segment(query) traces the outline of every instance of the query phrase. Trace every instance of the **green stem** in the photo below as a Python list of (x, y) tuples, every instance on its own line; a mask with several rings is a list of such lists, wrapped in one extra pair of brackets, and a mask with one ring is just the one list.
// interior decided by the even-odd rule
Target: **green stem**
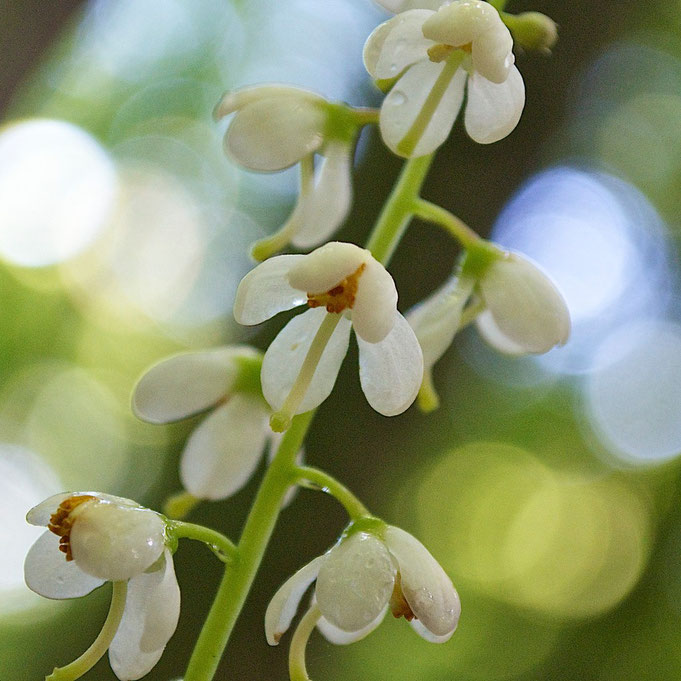
[(238, 559), (238, 549), (234, 543), (221, 533), (206, 527), (199, 525), (175, 520), (168, 521), (168, 530), (172, 537), (179, 539), (182, 538), (187, 538), (203, 542), (209, 547), (217, 557), (224, 562), (230, 562)]
[(377, 124), (379, 121), (380, 109), (360, 107), (362, 108), (355, 108), (351, 109), (351, 115), (358, 125), (362, 126), (370, 124)]
[(507, 3), (507, 0), (488, 0), (491, 5), (500, 12), (504, 10)]
[(404, 165), (399, 178), (384, 207), (372, 232), (367, 243), (366, 247), (378, 261), (384, 265), (388, 263), (406, 228), (413, 214), (414, 202), (420, 191), (434, 158), (434, 153), (425, 156), (409, 159)]
[(463, 248), (468, 249), (475, 246), (482, 238), (472, 229), (457, 217), (447, 210), (435, 204), (418, 197), (414, 202), (413, 209), (415, 215), (424, 220), (435, 223), (443, 228), (461, 244)]
[(84, 675), (98, 662), (108, 649), (117, 631), (123, 615), (127, 592), (127, 581), (121, 581), (112, 583), (112, 595), (110, 608), (104, 624), (98, 636), (88, 649), (78, 658), (66, 666), (54, 669), (52, 673), (46, 677), (46, 681), (74, 681)]
[(284, 436), (278, 450), (265, 475), (244, 527), (238, 547), (238, 559), (227, 566), (218, 591), (190, 659), (184, 681), (209, 681), (213, 678), (232, 630), (241, 611), (263, 557), (278, 517), (283, 498), (290, 485), (296, 457), (314, 415), (314, 410), (294, 418), (291, 426)]
[(368, 510), (350, 490), (332, 476), (322, 470), (311, 467), (298, 466), (295, 470), (297, 475), (296, 482), (306, 481), (312, 483), (322, 491), (331, 495), (337, 499), (344, 507), (352, 520), (356, 520), (369, 514)]
[(289, 654), (289, 673), (290, 681), (310, 681), (306, 668), (305, 651), (309, 638), (321, 616), (321, 613), (316, 605), (309, 609), (301, 619), (292, 638)]

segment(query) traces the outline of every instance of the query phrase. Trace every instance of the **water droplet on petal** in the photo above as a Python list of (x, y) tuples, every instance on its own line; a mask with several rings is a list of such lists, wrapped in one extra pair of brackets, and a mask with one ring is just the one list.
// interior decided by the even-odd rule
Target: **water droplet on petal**
[(397, 91), (392, 94), (392, 101), (393, 105), (397, 106), (401, 106), (407, 103), (407, 97), (402, 91)]

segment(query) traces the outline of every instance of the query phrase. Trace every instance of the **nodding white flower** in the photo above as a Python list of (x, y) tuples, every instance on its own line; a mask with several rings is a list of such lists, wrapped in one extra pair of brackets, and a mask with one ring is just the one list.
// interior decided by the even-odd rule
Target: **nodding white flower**
[(166, 545), (166, 524), (162, 516), (127, 499), (93, 492), (61, 493), (51, 497), (29, 511), (26, 519), (31, 525), (45, 526), (49, 529), (34, 543), (25, 560), (25, 578), (27, 586), (40, 595), (53, 599), (66, 599), (84, 596), (107, 581), (119, 583), (128, 581), (123, 613), (112, 640), (106, 641), (112, 668), (121, 681), (136, 680), (148, 673), (158, 661), (177, 624), (180, 608), (180, 593), (174, 571), (172, 556)]
[(157, 424), (175, 422), (205, 411), (211, 411), (187, 440), (180, 462), (180, 477), (185, 490), (198, 499), (220, 500), (232, 495), (244, 486), (255, 470), (265, 449), (269, 444), (270, 458), (276, 451), (280, 437), (272, 433), (268, 424), (271, 411), (262, 396), (258, 376), (262, 355), (249, 346), (236, 345), (196, 352), (186, 352), (164, 359), (150, 368), (141, 378), (134, 389), (132, 404), (134, 413), (143, 420)]
[(423, 372), (422, 353), (412, 329), (397, 309), (397, 292), (392, 277), (368, 250), (349, 243), (331, 242), (306, 255), (281, 255), (260, 264), (243, 279), (238, 288), (234, 308), (235, 319), (241, 324), (250, 325), (258, 324), (280, 312), (306, 303), (310, 309), (288, 322), (268, 348), (263, 359), (261, 378), (263, 395), (276, 413), (271, 421), (273, 428), (285, 429), (293, 416), (316, 408), (330, 393), (349, 345), (350, 328), (354, 328), (359, 348), (360, 382), (369, 403), (379, 413), (390, 416), (402, 413), (415, 399)]
[(417, 633), (428, 641), (441, 643), (449, 639), (456, 629), (461, 611), (459, 596), (447, 574), (423, 545), (410, 534), (394, 526), (386, 526), (380, 535), (364, 531), (355, 531), (323, 555), (316, 558), (293, 575), (272, 598), (265, 615), (266, 637), (270, 645), (276, 645), (289, 627), (303, 595), (311, 583), (316, 579), (314, 598), (322, 616), (316, 626), (331, 643), (346, 644), (362, 639), (378, 626), (389, 607), (395, 617), (405, 617)]
[[(500, 140), (512, 131), (520, 120), (525, 98), (523, 79), (514, 64), (513, 41), (497, 10), (488, 3), (481, 0), (457, 0), (438, 9), (414, 9), (403, 12), (377, 27), (367, 40), (364, 51), (365, 67), (375, 80), (399, 78), (383, 102), (380, 115), (380, 128), (384, 141), (396, 153), (406, 157), (421, 156), (432, 152), (447, 138), (463, 102), (467, 83), (467, 95), (464, 124), (469, 136), (477, 142), (486, 144)], [(404, 3), (388, 3), (396, 6)]]
[(424, 360), (424, 376), (419, 395), (419, 406), (426, 412), (438, 407), (438, 398), (433, 385), (432, 376), (432, 368), (450, 346), (460, 327), (463, 310), (475, 286), (475, 279), (462, 275), (450, 279), (441, 287), (406, 313), (406, 318), (413, 329), (422, 349)]
[[(307, 249), (325, 242), (346, 218), (352, 204), (352, 187), (351, 178), (354, 144), (358, 126), (349, 119), (347, 107), (332, 104), (319, 95), (294, 87), (265, 85), (250, 87), (227, 93), (216, 107), (215, 118), (236, 113), (227, 130), (224, 143), (227, 153), (243, 166), (256, 171), (279, 171), (301, 162), (301, 188), (297, 203), (289, 219), (279, 231), (254, 245), (253, 255), (261, 261), (290, 242), (298, 248)], [(315, 153), (323, 158), (317, 168), (313, 165)]]
[(485, 271), (477, 283), (476, 290), (486, 308), (476, 317), (476, 326), (487, 343), (502, 353), (513, 355), (545, 353), (555, 346), (565, 344), (569, 337), (571, 325), (569, 312), (564, 298), (552, 280), (531, 260), (516, 253), (505, 253), (503, 257), (495, 260)]

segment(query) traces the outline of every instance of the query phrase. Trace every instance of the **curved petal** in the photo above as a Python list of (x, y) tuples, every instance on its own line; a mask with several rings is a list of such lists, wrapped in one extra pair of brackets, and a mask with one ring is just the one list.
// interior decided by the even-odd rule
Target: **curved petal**
[(394, 586), (395, 570), (392, 560), (384, 543), (373, 535), (363, 532), (356, 532), (331, 549), (327, 555), (327, 559), (319, 570), (315, 592), (317, 603), (322, 614), (331, 624), (345, 632), (358, 632), (374, 622), (384, 610), (389, 600)]
[[(363, 639), (379, 626), (383, 619), (387, 611), (388, 607), (386, 606), (373, 621), (361, 629), (353, 632), (347, 632), (340, 629), (332, 624), (323, 616), (319, 619), (316, 626), (322, 635), (331, 643), (338, 645), (347, 645)], [(317, 605), (315, 594), (313, 594), (311, 605), (312, 608)]]
[(287, 277), (290, 269), (307, 256), (301, 255), (280, 255), (268, 259), (257, 266), (246, 275), (239, 284), (236, 294), (234, 306), (234, 316), (237, 322), (244, 325), (253, 325), (258, 324), (283, 311), (291, 309), (306, 302), (307, 298), (306, 294), (301, 290), (296, 289), (289, 285)]
[(54, 514), (62, 502), (72, 496), (84, 494), (95, 494), (89, 493), (63, 492), (51, 496), (29, 510), (26, 516), (26, 521), (30, 524), (36, 526), (46, 527), (50, 521), (50, 517)]
[(462, 311), (469, 297), (473, 287), (474, 281), (452, 278), (427, 298), (412, 308), (406, 315), (406, 319), (414, 331), (422, 350), (424, 359), (424, 366), (430, 368), (438, 361), (451, 344), (459, 328)]
[(250, 103), (238, 110), (227, 131), (224, 142), (226, 152), (240, 164), (252, 170), (265, 171), (276, 171), (289, 167), (320, 148), (324, 140), (323, 133), (327, 115), (322, 105), (318, 102), (296, 96), (279, 96), (272, 98), (265, 98)]
[(83, 572), (74, 561), (67, 561), (65, 556), (59, 549), (59, 537), (51, 532), (46, 530), (31, 547), (26, 557), (24, 565), (24, 575), (27, 586), (36, 593), (49, 599), (67, 599), (80, 597), (86, 595), (104, 583), (104, 579), (97, 578)]
[[(405, 156), (399, 149), (400, 143), (410, 130), (421, 111), (429, 95), (446, 64), (445, 62), (434, 63), (426, 59), (409, 68), (398, 81), (384, 100), (380, 114), (380, 129), (384, 141), (394, 153)], [(410, 155), (416, 157), (430, 153), (445, 141), (449, 134), (459, 111), (463, 99), (466, 74), (463, 69), (458, 69), (446, 88), (439, 103)]]
[(302, 249), (312, 248), (326, 241), (343, 222), (347, 216), (352, 204), (352, 144), (336, 142), (325, 145), (321, 166), (318, 171), (318, 179), (311, 193), (303, 202), (299, 226), (292, 238), (293, 245)]
[(137, 576), (129, 581), (124, 613), (120, 625), (109, 649), (109, 656), (112, 669), (120, 681), (134, 681), (146, 675), (157, 663), (176, 628), (180, 612), (180, 592), (174, 570), (173, 561), (169, 550), (165, 550), (163, 559), (150, 571)]
[(216, 106), (213, 113), (216, 121), (249, 105), (260, 101), (280, 99), (284, 100), (295, 99), (312, 104), (320, 104), (324, 102), (324, 98), (310, 91), (295, 87), (277, 84), (263, 85), (250, 86), (227, 92)]
[(454, 633), (455, 629), (444, 635), (440, 636), (435, 635), (425, 627), (421, 621), (414, 617), (409, 623), (410, 625), (417, 634), (425, 640), (432, 643), (445, 643), (451, 638)]
[(226, 498), (242, 488), (251, 476), (263, 454), (269, 430), (268, 421), (269, 411), (260, 397), (238, 393), (230, 398), (226, 404), (218, 408), (199, 425), (188, 440), (180, 461), (180, 478), (185, 489), (196, 498), (217, 500)]
[[(498, 330), (499, 334), (524, 353), (544, 353), (556, 345), (562, 345), (567, 341), (570, 331), (570, 317), (565, 301), (553, 282), (538, 266), (526, 258), (512, 253), (508, 258), (494, 262), (479, 282), (480, 292)], [(484, 316), (480, 323), (493, 342), (493, 330)]]
[(134, 389), (132, 401), (132, 407), (136, 416), (148, 422), (160, 424), (175, 421), (203, 411), (214, 405), (228, 395), (238, 374), (239, 366), (235, 360), (239, 357), (256, 357), (259, 353), (246, 346), (232, 346), (200, 352), (186, 352), (163, 360), (151, 367), (140, 379)]
[(475, 318), (475, 324), (477, 329), (484, 341), (498, 352), (511, 356), (521, 356), (527, 353), (525, 348), (512, 340), (502, 332), (497, 324), (493, 315), (489, 310), (484, 310)]
[(370, 405), (377, 411), (386, 416), (393, 416), (404, 412), (414, 401), (422, 381), (424, 368), (422, 351), (413, 330), (403, 316), (396, 311), (395, 321), (392, 331), (380, 343), (368, 343), (358, 336), (360, 382), (364, 393)]
[(366, 263), (366, 267), (361, 275), (352, 310), (352, 321), (356, 334), (361, 338), (369, 343), (376, 343), (382, 341), (390, 332), (395, 322), (398, 296), (393, 278), (379, 262), (372, 258)]
[[(298, 375), (316, 332), (327, 314), (326, 309), (315, 307), (291, 319), (270, 345), (264, 356), (261, 375), (263, 394), (274, 411), (280, 409), (289, 393)], [(351, 322), (342, 316), (323, 353), (307, 391), (296, 412), (303, 413), (317, 406), (326, 399), (332, 390), (339, 370), (348, 348)]]
[(516, 126), (520, 119), (524, 107), (525, 97), (524, 83), (521, 75), (516, 67), (512, 65), (506, 80), (499, 84), (493, 83), (477, 73), (473, 73), (469, 79), (468, 96), (464, 118), (466, 131), (473, 140), (482, 144), (487, 144), (495, 142), (507, 136)]
[(423, 30), (424, 35), (434, 41), (458, 47), (470, 44), (486, 32), (497, 28), (498, 24), (504, 27), (497, 10), (490, 4), (481, 0), (468, 0), (464, 2), (452, 2), (441, 6), (433, 16), (424, 23)]
[(513, 46), (513, 39), (507, 27), (499, 20), (498, 24), (483, 33), (473, 42), (471, 56), (474, 70), (487, 79), (494, 83), (501, 83), (505, 81), (515, 60), (512, 50)]
[(78, 513), (70, 532), (70, 542), (73, 559), (83, 571), (96, 577), (111, 581), (119, 581), (126, 580), (141, 573), (158, 560), (165, 547), (165, 522), (159, 514), (146, 508), (126, 506), (101, 501), (84, 505), (82, 511)]
[(390, 552), (398, 562), (402, 593), (415, 616), (428, 631), (437, 637), (443, 637), (451, 635), (457, 626), (461, 610), (459, 597), (448, 576), (424, 546), (412, 535), (397, 527), (389, 526), (386, 531), (385, 540)]
[(326, 554), (316, 558), (299, 570), (284, 583), (275, 594), (267, 608), (265, 616), (265, 631), (268, 645), (277, 645), (283, 635), (288, 629), (297, 610), (301, 599), (306, 590), (317, 577), (320, 568), (326, 559)]
[(387, 79), (394, 78), (410, 65), (427, 58), (427, 51), (435, 42), (424, 37), (422, 27), (424, 22), (435, 13), (429, 10), (415, 9), (401, 13), (378, 27), (370, 36), (365, 46), (364, 59), (365, 66), (370, 74), (375, 79)]
[(314, 294), (327, 292), (340, 283), (343, 279), (356, 272), (359, 267), (372, 259), (369, 251), (351, 243), (334, 241), (326, 244), (304, 256), (291, 267), (288, 274), (288, 282), (294, 288)]

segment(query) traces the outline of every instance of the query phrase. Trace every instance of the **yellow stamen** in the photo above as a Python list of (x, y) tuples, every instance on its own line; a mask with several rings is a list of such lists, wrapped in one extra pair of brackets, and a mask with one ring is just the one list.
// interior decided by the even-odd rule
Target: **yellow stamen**
[(312, 294), (308, 293), (308, 307), (313, 308), (324, 306), (329, 313), (340, 313), (347, 309), (351, 309), (354, 305), (359, 279), (366, 267), (366, 263), (362, 263), (355, 272), (351, 274), (327, 292)]
[(427, 49), (428, 56), (431, 62), (438, 63), (445, 60), (453, 51), (455, 48), (453, 46), (445, 44), (436, 44)]
[(70, 543), (70, 535), (73, 524), (76, 518), (73, 511), (84, 503), (96, 499), (96, 497), (89, 495), (74, 495), (64, 500), (59, 506), (56, 512), (51, 515), (48, 526), (49, 530), (60, 537), (59, 550), (66, 554), (66, 561), (73, 561)]

